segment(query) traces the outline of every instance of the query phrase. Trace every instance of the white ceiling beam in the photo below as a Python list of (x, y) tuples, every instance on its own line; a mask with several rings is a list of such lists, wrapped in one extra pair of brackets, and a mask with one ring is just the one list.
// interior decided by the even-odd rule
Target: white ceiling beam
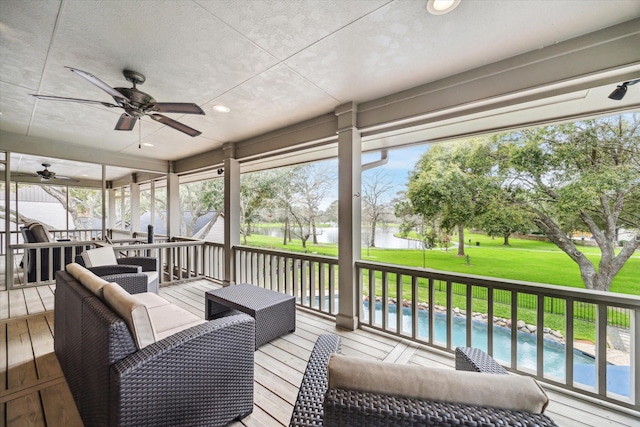
[(154, 172), (167, 173), (169, 166), (169, 161), (140, 157), (91, 148), (68, 144), (53, 139), (21, 135), (5, 131), (0, 131), (0, 150), (32, 155), (70, 160), (75, 161), (93, 163), (100, 165), (114, 166)]
[[(438, 113), (445, 114), (453, 108), (458, 108), (456, 114), (460, 116), (474, 112), (479, 108), (486, 110), (535, 100), (611, 83), (618, 83), (633, 77), (638, 78), (637, 72), (625, 73), (625, 69), (640, 64), (638, 49), (640, 45), (640, 18), (631, 21), (501, 61), (411, 89), (360, 104), (358, 118), (359, 129), (364, 133), (402, 124), (406, 126), (431, 116), (431, 122)], [(613, 70), (622, 70), (618, 75)]]

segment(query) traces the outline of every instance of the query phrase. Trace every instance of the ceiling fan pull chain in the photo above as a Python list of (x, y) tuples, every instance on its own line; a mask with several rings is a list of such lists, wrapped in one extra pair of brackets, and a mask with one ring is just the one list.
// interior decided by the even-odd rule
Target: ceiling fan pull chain
[(141, 149), (141, 125), (142, 127), (141, 117), (138, 118), (139, 124), (139, 147), (137, 148)]

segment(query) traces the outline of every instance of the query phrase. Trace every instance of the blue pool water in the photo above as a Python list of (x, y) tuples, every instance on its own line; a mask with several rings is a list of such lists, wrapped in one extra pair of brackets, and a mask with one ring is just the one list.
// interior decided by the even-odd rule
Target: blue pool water
[[(544, 376), (552, 379), (556, 378), (563, 382), (565, 378), (565, 346), (561, 343), (544, 339)], [(521, 370), (530, 370), (535, 373), (537, 361), (537, 348), (535, 335), (522, 332), (518, 332), (518, 351), (517, 368)], [(574, 349), (574, 382), (589, 387), (595, 387), (596, 369), (594, 357)], [(624, 396), (630, 396), (630, 366), (607, 365), (607, 391)], [(493, 332), (494, 347), (493, 358), (506, 363), (510, 362), (511, 346), (511, 329), (494, 325)], [(474, 347), (487, 351), (487, 323), (480, 321), (472, 321), (472, 342)], [(452, 342), (453, 347), (466, 346), (466, 317), (453, 317)], [(434, 320), (434, 339), (436, 343), (446, 344), (446, 314), (437, 313)], [(418, 310), (418, 336), (427, 339), (429, 334), (428, 311)], [(402, 331), (408, 333), (412, 333), (411, 309), (403, 306), (402, 317)], [(395, 330), (396, 320), (396, 305), (389, 304), (388, 326)], [(381, 302), (377, 302), (375, 308), (374, 325), (381, 326), (382, 320)], [(364, 302), (364, 310), (365, 320), (368, 320), (369, 306), (368, 302)]]

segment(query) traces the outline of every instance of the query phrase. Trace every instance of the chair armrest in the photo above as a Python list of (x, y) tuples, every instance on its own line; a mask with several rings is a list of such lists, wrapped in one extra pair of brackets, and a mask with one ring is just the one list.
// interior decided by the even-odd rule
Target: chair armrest
[(141, 267), (136, 265), (107, 265), (109, 266), (104, 266), (88, 267), (87, 269), (96, 275), (101, 277), (106, 275), (127, 274), (142, 273)]
[(467, 347), (457, 347), (455, 351), (455, 366), (456, 370), (480, 372), (482, 373), (503, 374), (508, 374), (508, 372), (494, 359), (483, 351), (477, 348)]
[(124, 257), (122, 258), (118, 258), (117, 261), (119, 265), (137, 265), (142, 267), (142, 271), (158, 271), (158, 259), (154, 257)]
[(146, 347), (112, 365), (111, 370), (111, 425), (226, 425), (232, 420), (246, 415), (253, 410), (255, 323), (253, 318), (245, 314), (241, 314), (209, 321), (180, 332)]
[(290, 422), (290, 427), (299, 426), (315, 426), (322, 425), (323, 417), (323, 407), (324, 397), (328, 387), (327, 368), (328, 361), (330, 354), (339, 352), (340, 342), (340, 336), (325, 334), (319, 336), (310, 356), (303, 378), (296, 401)]
[(147, 282), (148, 278), (146, 274), (142, 273), (125, 273), (123, 274), (116, 274), (106, 275), (100, 276), (105, 280), (109, 282), (114, 282), (121, 286), (125, 290), (130, 294), (134, 294), (148, 292), (148, 286)]
[(432, 401), (403, 397), (340, 389), (329, 389), (325, 396), (323, 426), (328, 427), (348, 426), (353, 427), (386, 426), (391, 427), (400, 426), (435, 426), (484, 427), (528, 426), (547, 427), (557, 426), (555, 422), (546, 415), (529, 412), (437, 401)]

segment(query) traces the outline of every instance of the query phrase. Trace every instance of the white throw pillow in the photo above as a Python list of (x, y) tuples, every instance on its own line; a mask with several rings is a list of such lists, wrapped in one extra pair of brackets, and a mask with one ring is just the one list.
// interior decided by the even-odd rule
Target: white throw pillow
[(113, 247), (109, 246), (102, 247), (85, 251), (81, 254), (84, 262), (87, 267), (92, 267), (113, 265), (117, 265), (117, 261), (116, 256), (114, 252)]
[(155, 335), (149, 314), (146, 306), (135, 298), (116, 283), (109, 283), (103, 287), (103, 293), (105, 301), (117, 315), (121, 317), (128, 326), (134, 338), (137, 348), (141, 349), (155, 342)]
[(545, 392), (533, 378), (515, 375), (503, 375), (441, 369), (409, 365), (401, 365), (372, 361), (335, 354), (331, 354), (328, 365), (328, 376), (329, 388), (350, 390), (430, 400), (524, 411), (535, 413), (542, 413), (548, 404), (548, 398)]

